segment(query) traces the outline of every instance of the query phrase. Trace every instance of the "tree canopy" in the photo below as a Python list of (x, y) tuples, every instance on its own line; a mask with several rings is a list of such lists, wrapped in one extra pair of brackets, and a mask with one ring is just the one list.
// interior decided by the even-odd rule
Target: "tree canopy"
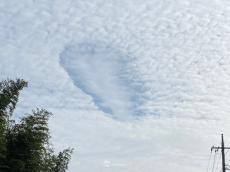
[(13, 113), (17, 103), (20, 91), (25, 87), (27, 87), (27, 82), (21, 79), (16, 80), (5, 80), (0, 83), (0, 171), (3, 172), (65, 172), (68, 168), (68, 164), (70, 160), (71, 156), (73, 150), (69, 148), (62, 151), (57, 154), (55, 154), (53, 149), (49, 141), (50, 137), (48, 123), (49, 117), (53, 114), (44, 109), (37, 109), (33, 110), (31, 114), (29, 114), (22, 118), (18, 123), (13, 120)]

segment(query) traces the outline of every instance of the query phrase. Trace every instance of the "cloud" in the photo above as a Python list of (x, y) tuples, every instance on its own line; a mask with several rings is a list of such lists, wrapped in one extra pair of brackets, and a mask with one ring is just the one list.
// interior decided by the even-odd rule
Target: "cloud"
[[(21, 0), (19, 4), (16, 0), (2, 0), (0, 7), (0, 38), (1, 46), (0, 78), (13, 77), (21, 77), (29, 81), (29, 88), (24, 90), (17, 109), (18, 114), (29, 111), (37, 106), (46, 108), (55, 114), (50, 122), (53, 143), (59, 150), (68, 146), (76, 147), (70, 166), (70, 171), (88, 172), (92, 170), (96, 172), (143, 172), (156, 171), (165, 172), (169, 171), (176, 172), (200, 172), (206, 169), (210, 147), (214, 145), (219, 145), (219, 133), (224, 132), (227, 146), (230, 142), (229, 124), (230, 104), (230, 73), (229, 42), (230, 38), (229, 1), (189, 0), (180, 1), (174, 0), (115, 0), (94, 0), (74, 1), (70, 0), (38, 1)], [(139, 115), (143, 115), (137, 120), (126, 120)]]
[(87, 94), (91, 96), (94, 102), (98, 107), (99, 109), (108, 114), (110, 114), (115, 118), (122, 120), (126, 120), (129, 119), (136, 114), (135, 110), (135, 104), (139, 101), (135, 99), (135, 92), (134, 87), (130, 86), (128, 79), (125, 75), (127, 64), (128, 56), (120, 52), (105, 44), (101, 44), (100, 42), (84, 42), (82, 43), (72, 43), (66, 46), (60, 55), (60, 63), (66, 71), (76, 86), (83, 90)]

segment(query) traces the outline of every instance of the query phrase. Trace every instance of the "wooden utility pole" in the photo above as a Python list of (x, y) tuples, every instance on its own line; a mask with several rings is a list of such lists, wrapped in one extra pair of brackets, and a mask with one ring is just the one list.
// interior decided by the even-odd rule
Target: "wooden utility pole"
[(211, 152), (213, 149), (217, 151), (220, 149), (221, 149), (222, 157), (222, 172), (226, 172), (225, 157), (225, 149), (230, 149), (230, 147), (225, 147), (224, 144), (224, 138), (222, 133), (221, 136), (221, 147), (216, 147), (214, 146), (211, 148)]

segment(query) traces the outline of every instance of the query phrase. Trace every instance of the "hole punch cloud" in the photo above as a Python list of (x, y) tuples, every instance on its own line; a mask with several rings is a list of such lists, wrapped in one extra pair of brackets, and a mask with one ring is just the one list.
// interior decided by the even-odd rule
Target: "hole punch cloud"
[(96, 106), (102, 111), (113, 116), (113, 117), (121, 120), (125, 120), (133, 117), (135, 113), (135, 107), (136, 97), (134, 88), (130, 86), (126, 71), (125, 69), (127, 64), (126, 56), (120, 52), (115, 50), (108, 46), (98, 43), (93, 43), (86, 42), (82, 43), (72, 43), (66, 46), (60, 55), (60, 63), (73, 81), (75, 85), (87, 94), (91, 96)]

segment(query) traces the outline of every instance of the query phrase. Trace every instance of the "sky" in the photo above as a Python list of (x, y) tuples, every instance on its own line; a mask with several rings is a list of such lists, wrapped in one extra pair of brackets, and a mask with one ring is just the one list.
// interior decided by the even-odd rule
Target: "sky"
[[(13, 0), (0, 0), (0, 79), (13, 78), (23, 78), (29, 82), (29, 86), (22, 91), (14, 117), (18, 119), (35, 108), (45, 108), (54, 114), (49, 122), (52, 138), (52, 142), (57, 151), (72, 146), (75, 150), (70, 163), (68, 172), (148, 172), (152, 171), (165, 172), (197, 172), (210, 171), (211, 167), (208, 163), (211, 146), (220, 144), (220, 134), (224, 133), (226, 145), (230, 145), (230, 43), (230, 2), (225, 0), (83, 0)], [(226, 159), (228, 164), (230, 159), (227, 155)]]

